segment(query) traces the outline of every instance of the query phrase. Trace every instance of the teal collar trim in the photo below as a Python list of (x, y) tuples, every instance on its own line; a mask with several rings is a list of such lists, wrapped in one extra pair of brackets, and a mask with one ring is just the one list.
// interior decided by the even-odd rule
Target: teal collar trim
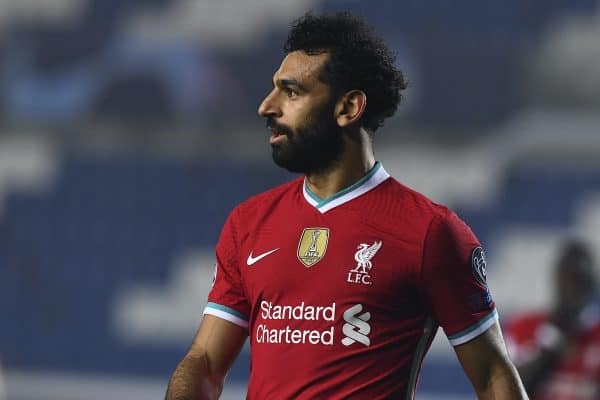
[(308, 188), (305, 178), (303, 186), (304, 197), (308, 202), (322, 213), (354, 199), (355, 198), (371, 190), (387, 179), (390, 175), (385, 170), (380, 162), (376, 162), (372, 169), (363, 177), (357, 182), (325, 199), (321, 199)]

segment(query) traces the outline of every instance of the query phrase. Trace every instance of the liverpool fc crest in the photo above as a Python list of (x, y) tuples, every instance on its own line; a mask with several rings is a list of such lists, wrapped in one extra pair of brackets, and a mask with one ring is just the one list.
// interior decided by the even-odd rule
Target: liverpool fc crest
[(348, 272), (347, 282), (352, 283), (358, 283), (366, 285), (372, 285), (370, 272), (373, 266), (371, 260), (376, 254), (382, 246), (382, 240), (378, 241), (374, 241), (371, 245), (363, 243), (359, 244), (354, 257), (357, 265)]
[(324, 257), (327, 247), (329, 235), (329, 228), (305, 228), (303, 231), (299, 242), (297, 255), (299, 260), (307, 267), (311, 267)]

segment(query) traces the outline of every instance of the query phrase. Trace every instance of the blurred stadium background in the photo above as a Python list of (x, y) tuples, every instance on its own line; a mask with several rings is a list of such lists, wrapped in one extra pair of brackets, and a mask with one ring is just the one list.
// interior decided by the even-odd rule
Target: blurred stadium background
[[(212, 275), (213, 247), (230, 208), (246, 197), (290, 178), (271, 164), (264, 122), (255, 114), (259, 102), (269, 89), (271, 76), (280, 61), (288, 23), (307, 10), (352, 10), (366, 17), (391, 44), (411, 84), (399, 113), (376, 135), (376, 154), (395, 177), (456, 210), (473, 228), (487, 248), (491, 287), (503, 318), (519, 311), (547, 306), (550, 300), (549, 271), (557, 243), (567, 235), (578, 235), (600, 246), (600, 9), (596, 0), (419, 1), (283, 0), (257, 1), (133, 0), (0, 0), (0, 365), (0, 400), (161, 399), (170, 373), (184, 353), (198, 325)], [(454, 400), (474, 397), (443, 334), (438, 336), (424, 366), (419, 399)], [(245, 349), (231, 374), (224, 399), (242, 399), (249, 358)]]

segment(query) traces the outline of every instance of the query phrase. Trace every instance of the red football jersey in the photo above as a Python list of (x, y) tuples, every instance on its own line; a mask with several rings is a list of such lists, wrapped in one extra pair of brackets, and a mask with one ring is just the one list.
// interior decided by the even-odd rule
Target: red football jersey
[(479, 243), (471, 231), (454, 213), (397, 182), (378, 163), (362, 180), (323, 201), (311, 193), (301, 178), (252, 198), (238, 206), (227, 220), (217, 246), (217, 267), (214, 285), (204, 312), (248, 328), (251, 347), (251, 368), (247, 399), (413, 399), (423, 358), (438, 327), (442, 326), (452, 345), (465, 343), (488, 329), (498, 318), (485, 281), (485, 258)]
[[(600, 398), (600, 323), (595, 323), (583, 332), (582, 331), (573, 346), (567, 349), (566, 355), (558, 362), (538, 392), (532, 399), (539, 400), (596, 400)], [(547, 315), (540, 313), (532, 313), (513, 318), (504, 326), (507, 347), (514, 362), (517, 366), (526, 362), (538, 355), (543, 340), (541, 336), (543, 328), (549, 323)]]

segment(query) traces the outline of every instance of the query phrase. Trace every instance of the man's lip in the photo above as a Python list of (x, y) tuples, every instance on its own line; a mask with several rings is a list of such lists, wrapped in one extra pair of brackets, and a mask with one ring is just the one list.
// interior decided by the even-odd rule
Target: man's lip
[(286, 136), (284, 133), (280, 132), (272, 132), (272, 134), (269, 139), (269, 144), (273, 144), (278, 142), (282, 140)]
[(274, 127), (268, 127), (269, 132), (270, 130), (271, 135), (276, 137), (279, 136), (286, 136), (287, 134), (286, 132), (278, 129)]

